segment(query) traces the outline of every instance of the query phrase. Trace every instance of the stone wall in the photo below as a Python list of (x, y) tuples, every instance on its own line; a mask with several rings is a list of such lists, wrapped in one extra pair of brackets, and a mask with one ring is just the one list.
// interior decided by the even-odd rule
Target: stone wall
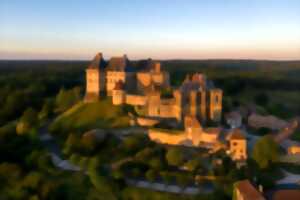
[(140, 95), (136, 95), (128, 94), (126, 96), (126, 101), (125, 99), (126, 104), (133, 105), (137, 105), (142, 106), (147, 104), (147, 96)]
[(149, 138), (153, 141), (164, 144), (177, 145), (182, 144), (189, 145), (188, 139), (187, 136), (184, 131), (178, 131), (170, 130), (164, 129), (166, 130), (160, 129), (149, 129), (148, 134)]
[(153, 126), (159, 123), (159, 120), (148, 118), (142, 117), (138, 117), (137, 120), (137, 124), (141, 126)]
[(124, 83), (126, 83), (126, 72), (120, 71), (107, 71), (106, 74), (106, 90), (108, 95), (111, 95), (116, 83), (121, 80)]

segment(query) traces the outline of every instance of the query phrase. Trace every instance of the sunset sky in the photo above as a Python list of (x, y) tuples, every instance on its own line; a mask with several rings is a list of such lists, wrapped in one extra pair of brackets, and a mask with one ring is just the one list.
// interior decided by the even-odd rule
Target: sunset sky
[(300, 59), (300, 0), (294, 0), (75, 0), (71, 1), (55, 0), (48, 1), (36, 0), (0, 0), (0, 59), (90, 59), (98, 52), (102, 52), (106, 58), (115, 55), (121, 55), (125, 53), (132, 59), (151, 57), (155, 59), (169, 59), (174, 58), (187, 59), (226, 58), (259, 59), (276, 59), (285, 60)]

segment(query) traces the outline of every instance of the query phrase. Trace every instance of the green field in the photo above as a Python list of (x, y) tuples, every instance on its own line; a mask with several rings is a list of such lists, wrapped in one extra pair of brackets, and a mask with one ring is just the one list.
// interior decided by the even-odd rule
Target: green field
[(106, 98), (98, 102), (92, 103), (85, 103), (81, 102), (77, 104), (70, 109), (59, 116), (55, 120), (51, 126), (51, 131), (67, 130), (71, 131), (74, 130), (78, 130), (85, 131), (90, 129), (99, 128), (105, 128), (107, 129), (112, 128), (116, 128), (127, 127), (129, 124), (129, 118), (127, 114), (121, 106), (113, 106), (110, 99)]

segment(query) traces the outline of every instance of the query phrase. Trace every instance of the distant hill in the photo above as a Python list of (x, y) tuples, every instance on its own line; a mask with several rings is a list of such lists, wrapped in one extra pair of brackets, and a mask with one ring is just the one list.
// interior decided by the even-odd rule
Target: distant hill
[[(268, 68), (285, 70), (290, 69), (300, 69), (300, 60), (290, 61), (283, 61), (261, 60), (246, 60), (224, 59), (218, 59), (196, 60), (175, 59), (173, 60), (160, 60), (165, 67), (170, 70), (179, 70), (183, 69), (188, 70), (194, 70), (200, 67), (203, 68), (232, 68), (246, 70), (264, 69), (268, 69)], [(90, 61), (76, 61), (48, 60), (0, 60), (0, 70), (5, 69), (11, 69), (9, 70), (18, 69), (35, 69), (57, 68), (84, 68), (88, 65)], [(133, 60), (133, 64), (137, 67), (139, 61)]]

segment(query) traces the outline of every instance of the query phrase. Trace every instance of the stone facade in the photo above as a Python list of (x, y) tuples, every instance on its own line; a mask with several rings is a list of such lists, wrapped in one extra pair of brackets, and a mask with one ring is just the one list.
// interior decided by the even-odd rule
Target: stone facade
[(247, 141), (240, 129), (233, 129), (229, 134), (228, 138), (227, 139), (229, 142), (229, 148), (228, 152), (232, 159), (232, 160), (237, 161), (245, 161), (247, 158)]
[(196, 118), (191, 116), (185, 116), (184, 120), (184, 124), (185, 130), (177, 130), (171, 129), (173, 130), (161, 129), (150, 129), (148, 134), (150, 139), (156, 142), (165, 144), (190, 146), (199, 147), (199, 146), (212, 149), (216, 145), (218, 145), (219, 141), (219, 137), (221, 130), (220, 128), (208, 128), (204, 129)]
[[(171, 88), (169, 73), (162, 70), (160, 63), (149, 60), (143, 61), (143, 65), (139, 66), (134, 66), (129, 60), (126, 55), (119, 57), (112, 57), (107, 63), (103, 58), (100, 52), (95, 57), (86, 71), (86, 94), (85, 101), (88, 102), (100, 100), (100, 94), (105, 93), (109, 96), (112, 96), (112, 101), (114, 105), (126, 104), (136, 106), (141, 106), (145, 107), (147, 117), (168, 118), (174, 118), (181, 122), (183, 116), (189, 115), (199, 119), (203, 124), (206, 120), (217, 122), (221, 121), (222, 105), (222, 90), (215, 88), (207, 80), (205, 75), (197, 73), (187, 77), (179, 88)], [(172, 96), (164, 97), (161, 92), (167, 89), (173, 90)]]

